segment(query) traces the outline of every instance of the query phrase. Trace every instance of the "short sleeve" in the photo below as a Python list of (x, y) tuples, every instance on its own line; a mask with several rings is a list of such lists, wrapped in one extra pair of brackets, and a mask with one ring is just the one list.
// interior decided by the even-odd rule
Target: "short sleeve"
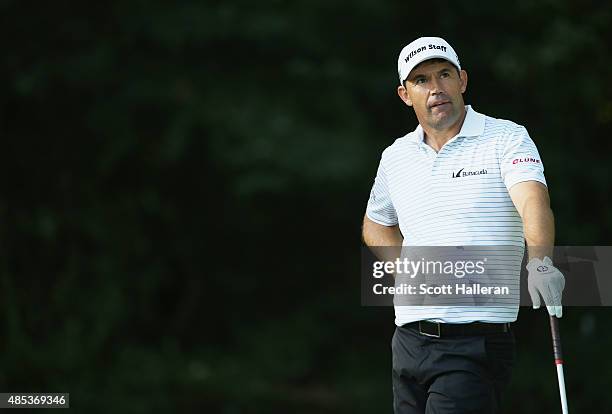
[(381, 159), (374, 184), (371, 191), (367, 206), (366, 213), (369, 219), (379, 224), (387, 226), (393, 226), (398, 224), (397, 214), (392, 202), (388, 186), (387, 176)]
[(538, 181), (545, 185), (544, 167), (535, 144), (524, 127), (521, 126), (516, 128), (515, 132), (509, 137), (505, 144), (500, 164), (501, 174), (505, 185), (508, 190), (515, 184), (526, 181)]

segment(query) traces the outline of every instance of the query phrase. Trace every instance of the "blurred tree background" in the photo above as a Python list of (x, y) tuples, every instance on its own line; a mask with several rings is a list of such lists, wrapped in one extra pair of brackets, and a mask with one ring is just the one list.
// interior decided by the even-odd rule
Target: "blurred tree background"
[[(540, 1), (520, 0), (512, 3), (440, 1), (434, 4), (388, 1), (148, 2), (22, 2), (1, 0), (0, 8), (2, 62), (0, 88), (1, 179), (0, 217), (0, 391), (70, 391), (73, 409), (89, 413), (205, 412), (210, 413), (391, 413), (390, 340), (394, 328), (392, 308), (361, 308), (359, 288), (360, 223), (382, 149), (416, 126), (415, 115), (396, 98), (396, 59), (401, 47), (420, 35), (442, 35), (455, 47), (470, 78), (466, 100), (480, 112), (525, 124), (544, 158), (560, 245), (608, 245), (612, 228), (610, 157), (612, 149), (612, 87), (609, 81), (612, 8), (605, 2)], [(567, 308), (562, 323), (569, 405), (574, 412), (612, 412), (611, 380), (612, 364), (606, 354), (612, 344), (608, 309)], [(518, 342), (518, 361), (504, 413), (558, 412), (558, 393), (546, 313), (522, 309), (515, 329)]]

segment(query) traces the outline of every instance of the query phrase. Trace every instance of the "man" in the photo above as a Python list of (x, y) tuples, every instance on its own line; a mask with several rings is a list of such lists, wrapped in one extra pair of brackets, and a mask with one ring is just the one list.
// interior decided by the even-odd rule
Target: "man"
[[(560, 300), (564, 284), (563, 275), (551, 264), (552, 248), (554, 244), (554, 223), (540, 156), (525, 128), (510, 121), (484, 116), (463, 103), (463, 95), (468, 85), (468, 74), (461, 68), (457, 53), (444, 39), (424, 36), (412, 42), (401, 51), (398, 60), (399, 85), (397, 92), (402, 101), (413, 109), (419, 122), (416, 130), (398, 139), (383, 152), (363, 221), (363, 240), (369, 246), (478, 246), (517, 246), (522, 253), (526, 240), (528, 248), (528, 284), (534, 308), (539, 308), (541, 294), (551, 315), (561, 316)], [(508, 306), (399, 306), (395, 303), (396, 330), (392, 340), (394, 413), (489, 413), (498, 411), (501, 392), (509, 380), (514, 358), (514, 338), (509, 324), (517, 319), (519, 304)]]

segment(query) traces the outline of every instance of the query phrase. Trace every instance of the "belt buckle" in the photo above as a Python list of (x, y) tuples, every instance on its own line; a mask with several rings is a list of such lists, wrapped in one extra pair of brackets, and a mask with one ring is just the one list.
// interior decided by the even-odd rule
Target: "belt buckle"
[(421, 321), (419, 321), (419, 333), (425, 336), (436, 338), (440, 338), (441, 336), (441, 334), (440, 323), (433, 322), (429, 322), (436, 325), (437, 327), (437, 335), (424, 332), (422, 328)]

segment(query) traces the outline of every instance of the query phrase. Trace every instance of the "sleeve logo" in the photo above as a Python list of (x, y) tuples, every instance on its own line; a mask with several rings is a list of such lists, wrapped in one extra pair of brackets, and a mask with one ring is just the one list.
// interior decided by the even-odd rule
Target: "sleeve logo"
[(526, 158), (517, 158), (512, 161), (512, 164), (527, 163), (532, 163), (539, 164), (542, 162), (538, 159), (529, 157), (524, 157)]

